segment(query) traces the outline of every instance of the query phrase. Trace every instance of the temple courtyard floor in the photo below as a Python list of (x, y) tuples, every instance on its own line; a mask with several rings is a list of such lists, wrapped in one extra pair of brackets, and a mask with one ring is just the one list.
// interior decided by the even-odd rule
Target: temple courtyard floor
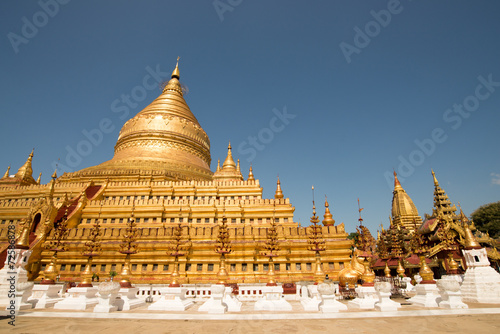
[[(294, 310), (287, 312), (257, 312), (253, 310), (253, 302), (243, 302), (241, 313), (209, 314), (196, 311), (203, 302), (198, 302), (183, 312), (148, 311), (147, 306), (129, 311), (106, 313), (93, 313), (91, 309), (86, 311), (68, 311), (49, 309), (21, 311), (16, 317), (14, 327), (7, 323), (11, 320), (3, 316), (0, 321), (0, 333), (69, 333), (74, 334), (93, 333), (97, 334), (106, 333), (118, 334), (135, 333), (194, 333), (198, 334), (221, 333), (242, 333), (246, 334), (261, 333), (384, 333), (500, 333), (500, 304), (468, 304), (468, 309), (423, 308), (408, 304), (404, 299), (394, 299), (403, 304), (398, 312), (360, 311), (349, 310), (336, 313), (304, 312), (299, 301), (290, 301)], [(1, 311), (0, 316), (7, 313)]]

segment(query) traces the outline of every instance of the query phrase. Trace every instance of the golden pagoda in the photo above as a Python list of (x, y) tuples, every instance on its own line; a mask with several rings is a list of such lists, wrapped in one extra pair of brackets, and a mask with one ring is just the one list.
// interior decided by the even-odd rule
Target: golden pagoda
[[(65, 251), (58, 253), (55, 265), (61, 281), (81, 281), (81, 275), (88, 261), (85, 251), (85, 244), (90, 238), (92, 229), (98, 221), (101, 230), (99, 255), (92, 259), (91, 270), (103, 278), (110, 272), (124, 272), (125, 283), (171, 283), (175, 257), (167, 256), (174, 236), (185, 242), (185, 256), (178, 257), (177, 282), (182, 283), (216, 283), (220, 264), (220, 254), (214, 252), (221, 223), (224, 218), (232, 251), (224, 256), (228, 283), (268, 282), (269, 259), (261, 255), (273, 223), (281, 252), (273, 258), (274, 279), (278, 282), (293, 282), (313, 279), (316, 258), (314, 253), (310, 251), (306, 229), (294, 221), (294, 207), (283, 193), (279, 179), (274, 198), (262, 198), (263, 190), (251, 167), (247, 179), (242, 176), (239, 160), (235, 164), (230, 143), (222, 168), (219, 163), (215, 172), (210, 171), (211, 158), (209, 138), (186, 103), (179, 81), (180, 73), (178, 63), (159, 97), (123, 125), (114, 148), (114, 158), (101, 164), (57, 177), (55, 172), (49, 184), (41, 184), (33, 179), (31, 163), (34, 152), (14, 176), (7, 174), (0, 180), (0, 252), (5, 255), (8, 244), (8, 227), (14, 224), (18, 238), (29, 231), (29, 247), (32, 252), (27, 268), (30, 280), (41, 280), (40, 275), (51, 262), (52, 253), (45, 246), (53, 240), (55, 228), (63, 219), (66, 225)], [(320, 226), (326, 249), (321, 256), (323, 271), (333, 279), (337, 279), (339, 271), (350, 261), (350, 242), (342, 224), (335, 225), (333, 219), (327, 219), (327, 226)], [(134, 251), (123, 255), (123, 241), (130, 229), (130, 216), (134, 219)]]

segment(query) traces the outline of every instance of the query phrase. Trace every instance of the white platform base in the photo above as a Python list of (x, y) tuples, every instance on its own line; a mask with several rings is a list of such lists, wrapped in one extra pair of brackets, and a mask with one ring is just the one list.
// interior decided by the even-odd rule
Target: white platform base
[(185, 311), (189, 307), (194, 304), (193, 301), (186, 299), (185, 295), (187, 290), (186, 288), (176, 287), (167, 287), (159, 289), (161, 294), (160, 299), (155, 302), (148, 307), (148, 310), (171, 311)]
[[(307, 285), (308, 293), (304, 293), (304, 297), (301, 301), (301, 305), (302, 305), (305, 311), (318, 311), (319, 309), (319, 305), (320, 305), (322, 301), (321, 296), (318, 291), (318, 286), (316, 285), (309, 285), (308, 287)], [(313, 296), (310, 298), (305, 296), (310, 296), (308, 295)]]
[(222, 300), (224, 296), (225, 289), (225, 285), (211, 285), (211, 294), (209, 299), (202, 305), (198, 309), (198, 311), (211, 313), (218, 314), (223, 314), (228, 311), (228, 307)]
[(262, 289), (263, 295), (254, 305), (254, 311), (292, 311), (292, 305), (282, 297), (283, 289), (281, 286), (263, 286)]
[(118, 302), (117, 300), (118, 311), (126, 311), (134, 309), (146, 305), (145, 301), (137, 297), (137, 293), (139, 290), (139, 288), (133, 288), (120, 288), (118, 295)]
[(391, 300), (390, 298), (391, 294), (390, 292), (384, 292), (380, 291), (376, 294), (378, 294), (379, 301), (374, 306), (376, 310), (384, 312), (395, 311), (397, 311), (400, 307), (401, 309), (401, 304)]
[(374, 309), (375, 303), (379, 301), (376, 290), (373, 286), (369, 287), (365, 286), (360, 286), (355, 289), (358, 297), (351, 301), (349, 301), (347, 305), (349, 309), (362, 309), (366, 310), (370, 309)]
[(331, 295), (322, 295), (322, 302), (319, 307), (319, 310), (323, 313), (335, 313), (341, 311), (345, 311), (348, 309), (347, 306), (340, 302), (335, 299), (335, 295), (333, 294)]
[(242, 304), (242, 303), (232, 292), (232, 288), (230, 287), (226, 287), (225, 290), (223, 299), (223, 303), (225, 303), (228, 307), (228, 312), (240, 312)]
[(64, 288), (63, 284), (50, 285), (38, 284), (33, 287), (31, 298), (28, 299), (29, 302), (33, 302), (35, 306), (34, 309), (39, 309), (50, 308), (54, 306), (54, 304), (64, 299), (60, 294), (60, 291)]
[(438, 289), (436, 284), (417, 284), (415, 288), (417, 295), (407, 301), (413, 304), (424, 307), (438, 307), (438, 302), (436, 301), (442, 297), (439, 296)]
[(117, 295), (117, 293), (113, 293), (104, 297), (104, 298), (100, 296), (98, 298), (98, 303), (94, 308), (93, 312), (98, 313), (106, 313), (113, 312), (118, 310), (118, 306), (116, 301)]
[(439, 307), (444, 308), (468, 308), (468, 305), (462, 302), (461, 294), (458, 290), (458, 292), (453, 292), (447, 291), (441, 294), (442, 300), (443, 301), (439, 302)]
[(97, 288), (93, 287), (75, 287), (68, 290), (68, 294), (69, 296), (58, 302), (54, 305), (54, 309), (82, 310), (85, 310), (94, 306), (98, 304), (98, 300), (96, 296)]

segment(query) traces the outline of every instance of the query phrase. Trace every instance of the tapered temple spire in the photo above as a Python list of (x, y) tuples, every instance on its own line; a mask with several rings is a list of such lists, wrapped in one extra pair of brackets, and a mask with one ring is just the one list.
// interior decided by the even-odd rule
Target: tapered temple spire
[(9, 176), (11, 166), (8, 166), (8, 167), (3, 177), (4, 178), (8, 178)]
[(422, 218), (419, 216), (418, 211), (412, 200), (403, 188), (400, 183), (397, 177), (397, 173), (394, 171), (394, 186), (392, 204), (392, 210), (390, 219), (391, 221), (391, 226), (400, 227), (404, 227), (413, 232), (416, 223), (418, 228), (422, 223)]
[(438, 180), (437, 179), (435, 175), (435, 173), (431, 168), (431, 172), (433, 177), (434, 184), (435, 186), (439, 186)]
[(325, 196), (325, 211), (324, 218), (322, 222), (324, 226), (332, 226), (335, 224), (335, 220), (331, 217), (333, 217), (329, 209), (329, 203), (328, 203), (326, 195)]
[(252, 181), (256, 180), (254, 178), (252, 165), (251, 164), (249, 171), (248, 177), (247, 179), (248, 181)]
[(452, 204), (448, 196), (445, 192), (440, 186), (435, 175), (434, 171), (432, 170), (432, 174), (435, 188), (434, 191), (434, 201), (433, 216), (437, 217), (439, 214), (448, 215), (454, 217), (457, 209), (455, 205)]
[(223, 169), (227, 169), (236, 168), (236, 165), (233, 159), (232, 154), (232, 149), (231, 144), (229, 141), (227, 157), (224, 162), (222, 167)]
[(394, 191), (402, 190), (403, 189), (397, 177), (397, 174), (394, 170)]
[(283, 192), (282, 192), (280, 180), (278, 175), (277, 183), (277, 186), (274, 198), (276, 199), (280, 199), (284, 198)]
[(219, 163), (217, 169), (213, 176), (214, 180), (225, 181), (238, 181), (243, 180), (243, 178), (239, 164), (239, 159), (238, 162), (238, 166), (235, 162), (232, 155), (232, 149), (230, 141), (228, 147), (228, 151), (227, 156), (221, 168), (219, 167)]
[(10, 165), (5, 174), (0, 180), (0, 184), (12, 186), (17, 185), (23, 185), (21, 186), (37, 184), (32, 175), (33, 171), (32, 166), (32, 161), (34, 153), (34, 148), (29, 155), (26, 161), (18, 170), (15, 175), (10, 176)]
[(180, 78), (180, 74), (178, 66), (179, 65), (179, 61), (180, 57), (177, 57), (177, 61), (176, 66), (173, 72), (172, 73), (171, 78), (181, 79)]
[[(32, 160), (34, 153), (34, 149), (33, 149), (24, 165), (20, 167), (18, 171), (18, 172), (14, 175), (22, 180), (24, 180), (33, 179), (32, 176), (32, 171), (33, 173), (32, 166)], [(33, 181), (34, 184), (34, 179)]]

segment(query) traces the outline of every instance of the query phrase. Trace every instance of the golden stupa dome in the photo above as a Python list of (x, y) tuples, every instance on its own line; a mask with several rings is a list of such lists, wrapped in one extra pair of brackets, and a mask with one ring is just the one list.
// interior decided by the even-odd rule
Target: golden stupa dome
[(209, 166), (211, 161), (209, 138), (188, 106), (184, 99), (181, 85), (179, 81), (179, 69), (177, 64), (170, 79), (164, 88), (162, 94), (136, 115), (124, 124), (119, 134), (112, 159), (97, 166), (91, 167), (72, 174), (78, 174), (72, 176), (89, 176), (97, 174), (105, 174), (111, 177), (115, 174), (122, 174), (132, 175), (134, 170), (141, 174), (161, 175), (164, 180), (212, 180), (212, 173)]

